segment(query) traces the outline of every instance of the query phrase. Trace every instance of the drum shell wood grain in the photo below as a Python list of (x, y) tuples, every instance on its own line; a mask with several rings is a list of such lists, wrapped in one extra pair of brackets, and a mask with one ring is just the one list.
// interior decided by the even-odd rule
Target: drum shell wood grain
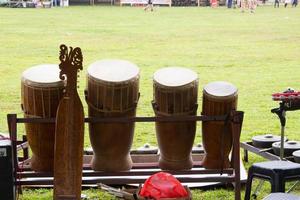
[[(159, 166), (161, 169), (172, 170), (183, 170), (192, 168), (193, 162), (191, 156), (191, 152), (194, 141), (196, 129), (196, 122), (155, 122), (157, 139), (160, 151)], [(156, 116), (160, 117), (167, 116), (191, 116), (196, 115), (197, 107), (198, 84), (198, 80), (193, 81), (189, 84), (182, 86), (174, 87), (170, 87), (159, 84), (154, 79), (153, 90), (153, 108)]]
[[(63, 96), (64, 85), (62, 85), (55, 87), (39, 87), (27, 85), (24, 81), (22, 81), (21, 88), (21, 95), (22, 105), (24, 112), (24, 117), (32, 117), (55, 118), (59, 102)], [(54, 148), (55, 130), (55, 124), (51, 124), (25, 123), (25, 129), (29, 145), (32, 151), (31, 166), (33, 170), (38, 171), (53, 171)]]
[[(89, 123), (89, 133), (91, 144), (94, 154), (92, 160), (92, 168), (97, 171), (120, 171), (129, 170), (132, 166), (132, 161), (130, 155), (130, 150), (132, 145), (134, 133), (135, 123)], [(123, 113), (113, 113), (101, 112), (94, 110), (89, 106), (89, 117), (98, 117), (102, 118), (109, 117), (134, 117), (136, 113), (136, 109)]]
[[(135, 123), (90, 123), (89, 128), (90, 140), (94, 153), (92, 161), (92, 168), (97, 171), (120, 171), (129, 170), (132, 166), (132, 161), (129, 153), (132, 145), (134, 133)], [(136, 114), (136, 109), (139, 96), (139, 76), (136, 77), (130, 80), (118, 83), (110, 83), (94, 79), (93, 77), (88, 75), (88, 84), (86, 98), (88, 105), (89, 117), (134, 117)]]
[[(203, 144), (205, 151), (205, 155), (202, 163), (205, 168), (210, 169), (218, 169), (230, 167), (229, 156), (232, 146), (232, 132), (230, 128), (230, 123), (221, 122), (217, 121), (211, 121), (207, 122), (202, 122), (202, 136)], [(238, 97), (237, 93), (227, 97), (217, 97), (209, 95), (204, 89), (203, 94), (202, 115), (212, 116), (217, 115), (222, 115), (229, 114), (231, 110), (236, 110)], [(222, 146), (224, 147), (222, 151)]]
[[(158, 144), (160, 150), (159, 167), (166, 170), (181, 170), (188, 169), (192, 168), (193, 164), (193, 159), (192, 161), (191, 153), (194, 141), (196, 129), (196, 122), (155, 122), (156, 131), (156, 135)], [(170, 116), (170, 115), (154, 112), (157, 117)], [(191, 116), (196, 114), (196, 110), (195, 112), (191, 112)]]

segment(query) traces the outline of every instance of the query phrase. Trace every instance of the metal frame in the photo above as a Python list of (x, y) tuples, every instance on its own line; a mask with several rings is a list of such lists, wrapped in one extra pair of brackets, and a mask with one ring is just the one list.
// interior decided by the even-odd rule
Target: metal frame
[[(241, 196), (240, 192), (241, 188), (240, 175), (240, 136), (243, 119), (243, 112), (239, 111), (232, 111), (230, 114), (230, 122), (233, 135), (232, 164), (233, 168), (213, 170), (200, 168), (201, 166), (201, 157), (194, 155), (194, 159), (198, 160), (194, 162), (194, 168), (190, 170), (176, 171), (168, 171), (176, 176), (182, 183), (211, 182), (234, 183), (235, 200), (240, 200)], [(18, 118), (16, 114), (8, 114), (7, 116), (10, 138), (12, 139), (15, 169), (15, 185), (20, 186), (26, 185), (45, 186), (53, 186), (53, 173), (48, 173), (34, 172), (29, 168), (30, 160), (28, 156), (28, 148), (29, 146), (24, 136), (22, 141), (17, 141), (17, 124), (24, 123), (55, 123), (55, 118)], [(158, 157), (157, 155), (132, 155), (133, 160), (135, 160), (132, 170), (121, 172), (97, 172), (92, 170), (88, 161), (92, 156), (84, 156), (84, 160), (82, 184), (87, 185), (101, 183), (105, 184), (118, 185), (138, 183), (142, 183), (146, 180), (148, 176), (160, 170), (157, 163)], [(227, 115), (221, 116), (195, 116), (173, 117), (143, 117), (121, 118), (85, 118), (85, 123), (96, 123), (101, 122), (105, 123), (114, 122), (126, 123), (131, 122), (167, 122), (190, 121), (224, 121), (228, 119)], [(18, 157), (18, 150), (23, 150), (23, 157)], [(210, 176), (213, 174), (221, 174), (216, 176)], [(196, 175), (209, 175), (200, 177)]]
[[(248, 162), (248, 151), (249, 151), (262, 157), (268, 160), (281, 160), (280, 158), (281, 157), (274, 154), (272, 149), (270, 148), (264, 149), (258, 148), (254, 146), (253, 146), (252, 142), (242, 142), (240, 145), (242, 149), (243, 147), (244, 152), (244, 156), (243, 158), (245, 162)], [(292, 157), (284, 157), (282, 160), (287, 160), (291, 161), (292, 159)]]

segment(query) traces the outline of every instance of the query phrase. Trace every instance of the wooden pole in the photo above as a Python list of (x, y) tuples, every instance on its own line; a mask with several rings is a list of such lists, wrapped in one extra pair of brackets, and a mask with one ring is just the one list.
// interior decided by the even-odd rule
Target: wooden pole
[(235, 185), (234, 184), (235, 194), (235, 200), (240, 200), (241, 198), (241, 191), (240, 172), (240, 135), (242, 126), (243, 118), (244, 113), (240, 111), (232, 111), (231, 114), (231, 127), (233, 135), (233, 152), (232, 156), (233, 162)]

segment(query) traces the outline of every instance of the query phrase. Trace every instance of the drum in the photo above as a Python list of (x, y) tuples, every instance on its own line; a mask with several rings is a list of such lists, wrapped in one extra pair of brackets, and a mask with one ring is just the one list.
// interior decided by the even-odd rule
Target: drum
[[(230, 123), (221, 121), (208, 121), (206, 122), (202, 122), (202, 137), (205, 154), (203, 162), (203, 166), (208, 169), (221, 169), (230, 167), (229, 156), (232, 146), (232, 132), (230, 128)], [(236, 110), (237, 106), (238, 95), (238, 91), (236, 87), (230, 83), (226, 82), (219, 81), (213, 82), (206, 85), (203, 90), (203, 101), (202, 114), (208, 116), (220, 115), (224, 115), (229, 114), (232, 110)]]
[[(197, 107), (198, 83), (198, 77), (196, 73), (188, 69), (179, 67), (169, 67), (158, 70), (154, 73), (153, 80), (153, 108), (156, 116), (160, 117), (167, 116), (191, 116), (196, 115)], [(194, 165), (191, 156), (191, 152), (194, 141), (196, 128), (196, 122), (189, 121), (191, 122), (156, 122), (156, 134), (160, 151), (159, 166), (161, 169), (176, 170), (190, 169)]]
[[(64, 82), (59, 79), (59, 69), (58, 65), (50, 64), (45, 64), (32, 67), (22, 73), (21, 90), (22, 108), (24, 113), (24, 117), (53, 118), (55, 118), (59, 102), (63, 96)], [(34, 171), (53, 171), (54, 148), (55, 130), (55, 124), (41, 124), (33, 123), (27, 124), (25, 124), (25, 129), (29, 145), (32, 151), (31, 166)]]
[[(122, 60), (101, 60), (90, 65), (88, 69), (87, 80), (86, 100), (88, 105), (88, 109), (89, 117), (99, 117), (103, 118), (108, 117), (134, 117), (136, 114), (136, 109), (139, 97), (139, 69), (135, 64)], [(89, 128), (90, 140), (94, 153), (92, 161), (92, 168), (97, 171), (121, 171), (130, 169), (132, 166), (132, 161), (129, 153), (131, 148), (134, 132), (134, 122), (129, 123), (90, 123)]]

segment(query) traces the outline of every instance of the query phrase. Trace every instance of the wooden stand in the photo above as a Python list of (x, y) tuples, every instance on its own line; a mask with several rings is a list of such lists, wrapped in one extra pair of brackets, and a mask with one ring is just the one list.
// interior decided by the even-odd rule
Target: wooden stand
[[(194, 164), (193, 169), (180, 171), (166, 171), (174, 175), (183, 183), (211, 182), (234, 183), (235, 189), (235, 200), (240, 200), (241, 196), (240, 192), (241, 188), (240, 175), (240, 136), (243, 119), (243, 112), (239, 111), (232, 111), (230, 117), (231, 126), (233, 134), (232, 164), (232, 168), (220, 170), (212, 170), (200, 168), (201, 166), (201, 155), (194, 155)], [(26, 185), (45, 186), (53, 186), (53, 174), (49, 173), (41, 173), (33, 172), (30, 168), (30, 160), (28, 157), (28, 145), (26, 141), (17, 141), (17, 124), (22, 123), (55, 123), (55, 119), (33, 118), (17, 118), (17, 114), (9, 114), (7, 115), (10, 136), (13, 142), (15, 169), (15, 185), (20, 186)], [(128, 171), (118, 172), (98, 172), (91, 170), (89, 162), (90, 163), (91, 156), (84, 156), (84, 161), (82, 183), (84, 185), (88, 185), (100, 183), (111, 185), (116, 185), (131, 184), (135, 183), (139, 184), (144, 182), (149, 176), (156, 172), (161, 171), (157, 166), (158, 155), (144, 155), (132, 155), (134, 165), (132, 169)], [(145, 117), (123, 118), (109, 118), (104, 119), (96, 118), (85, 118), (85, 123), (110, 122), (119, 122), (123, 123), (132, 122), (152, 122), (159, 121), (163, 122), (188, 121), (225, 121), (228, 116), (214, 116), (210, 117), (206, 116), (189, 116), (187, 117)], [(17, 157), (17, 150), (22, 150), (23, 148), (24, 156), (20, 158)], [(213, 174), (217, 174), (219, 173), (223, 173), (223, 175), (211, 176)], [(200, 177), (196, 175), (209, 175)]]

